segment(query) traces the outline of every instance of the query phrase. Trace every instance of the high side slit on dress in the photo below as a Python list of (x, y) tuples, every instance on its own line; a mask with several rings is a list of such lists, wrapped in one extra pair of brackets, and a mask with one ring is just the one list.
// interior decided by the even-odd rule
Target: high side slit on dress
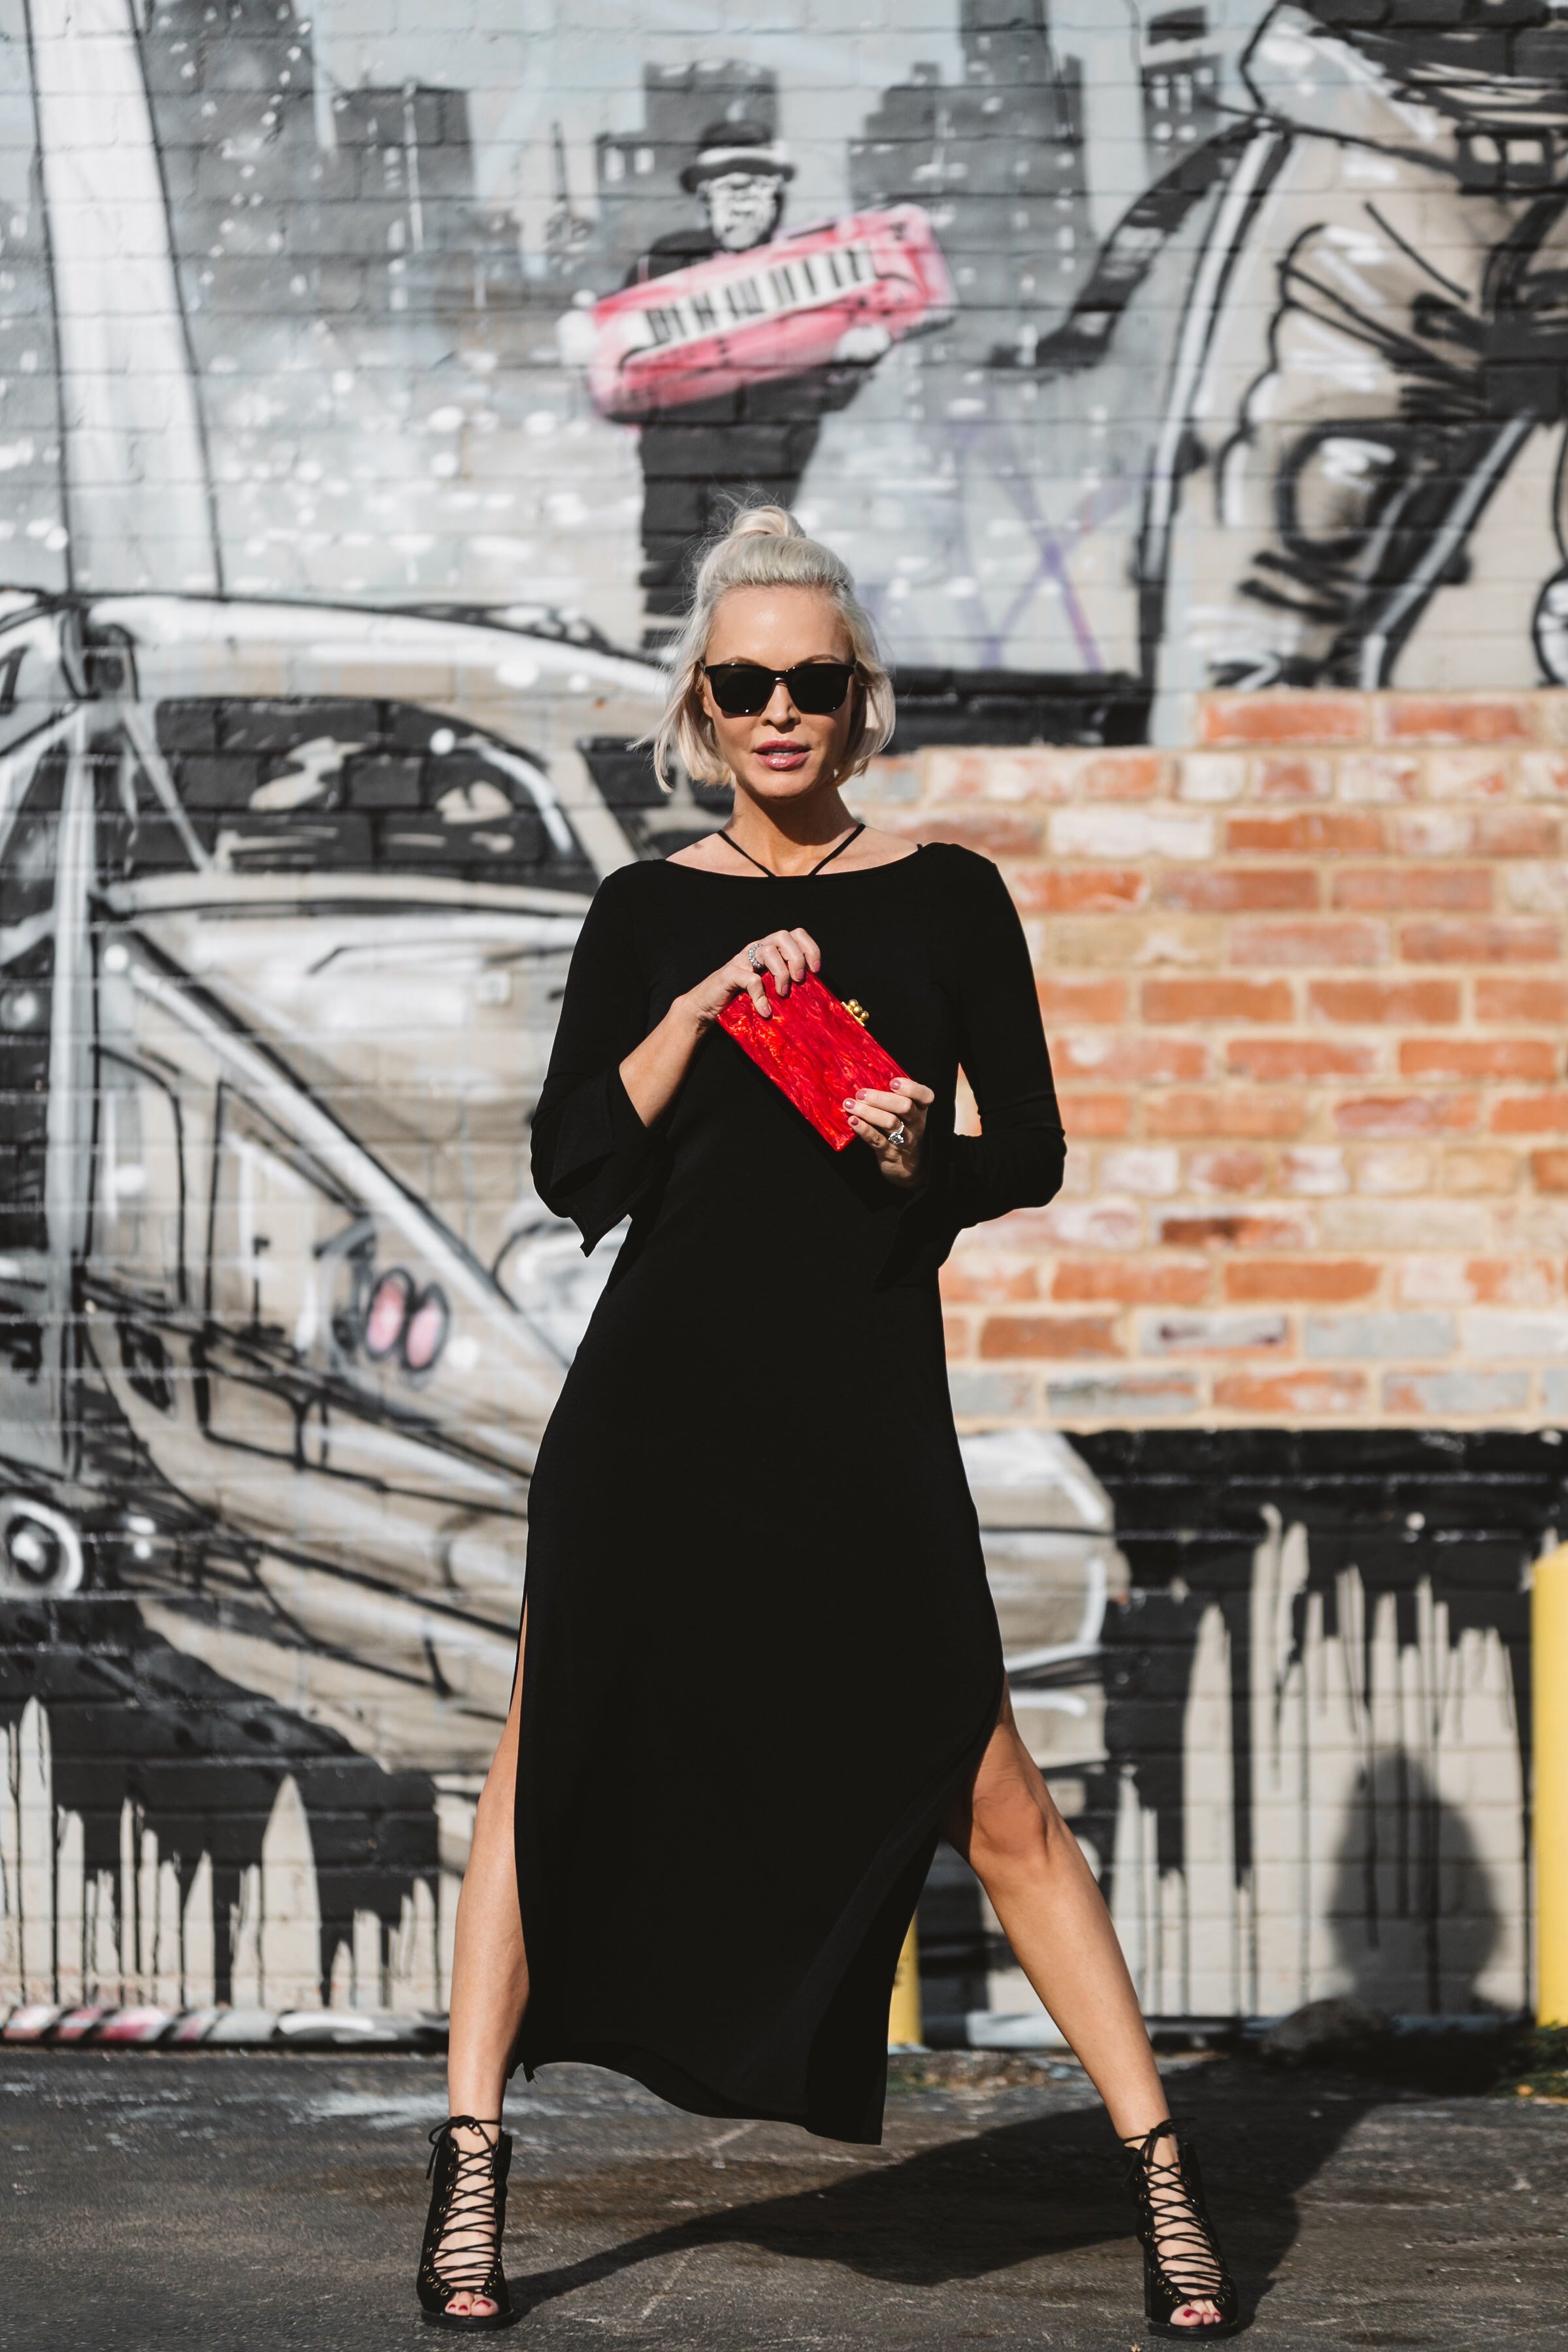
[[(763, 880), (658, 862), (619, 869), (600, 886), (574, 953), (531, 1143), (537, 1192), (593, 1245), (629, 1212), (632, 1223), (542, 1442), (530, 1496), (526, 1644), (515, 1811), (518, 1886), (531, 1989), (514, 2062), (588, 2061), (628, 2074), (679, 2105), (707, 2115), (776, 2117), (851, 2142), (880, 2137), (890, 1979), (943, 1814), (979, 1761), (1002, 1705), (1001, 1646), (947, 1388), (937, 1272), (960, 1228), (1050, 1199), (1062, 1181), (1063, 1139), (1024, 931), (996, 867), (966, 849), (934, 844), (885, 866)], [(836, 1154), (722, 1030), (707, 1034), (671, 1106), (645, 1129), (617, 1070), (679, 995), (770, 930), (800, 926), (819, 944), (824, 982), (865, 1008), (874, 1035), (933, 1093), (920, 1186), (894, 1186), (861, 1143)], [(981, 1136), (953, 1134), (960, 1064), (979, 1106)]]

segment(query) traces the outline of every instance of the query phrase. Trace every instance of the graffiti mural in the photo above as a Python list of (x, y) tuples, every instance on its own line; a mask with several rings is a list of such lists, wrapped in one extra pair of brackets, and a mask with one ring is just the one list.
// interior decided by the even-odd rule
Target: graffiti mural
[[(470, 1), (425, 33), (336, 0), (2, 0), (0, 317), (0, 2000), (439, 2011), (473, 1801), (510, 1695), (533, 1450), (619, 1237), (587, 1259), (531, 1192), (527, 1137), (572, 944), (598, 879), (721, 821), (723, 793), (653, 780), (646, 742), (696, 547), (743, 496), (790, 503), (850, 558), (896, 663), (901, 724), (867, 803), (913, 828), (920, 760), (950, 761), (949, 833), (1003, 858), (1047, 966), (1074, 925), (1156, 906), (1158, 920), (1042, 985), (1068, 1080), (1211, 1081), (1204, 1004), (1170, 1040), (1133, 1038), (1111, 964), (1207, 969), (1211, 917), (1317, 908), (1317, 880), (1279, 858), (1338, 846), (1331, 828), (1289, 835), (1256, 887), (1203, 872), (1241, 754), (1194, 755), (1173, 814), (1135, 806), (1188, 743), (1194, 695), (1568, 685), (1568, 551), (1562, 494), (1568, 33), (1547, 0), (1464, 0), (1433, 24), (1331, 0), (1068, 11), (1041, 0), (890, 1), (875, 41), (834, 27), (688, 36), (591, 0), (541, 31)], [(1200, 1418), (1186, 1374), (1111, 1391), (1096, 1368), (1028, 1389), (986, 1340), (953, 1381), (1021, 1722), (1109, 1890), (1151, 2010), (1171, 2017), (1267, 2012), (1347, 1987), (1405, 2011), (1517, 2008), (1528, 1994), (1523, 1580), (1564, 1513), (1552, 1463), (1478, 1429), (1441, 1465), (1415, 1427), (1317, 1459), (1283, 1427), (1302, 1389), (1204, 1436), (1206, 1487), (1121, 1407)], [(1211, 1196), (1261, 1189), (1262, 1097), (1194, 1164), (1170, 1234), (1140, 1222), (1175, 1150), (1139, 1138), (1044, 1226), (954, 1259), (952, 1307), (1001, 1301), (1016, 1344), (1056, 1251), (1104, 1246), (1039, 1348), (1114, 1353), (1104, 1301), (1161, 1311), (1148, 1348), (1276, 1348), (1284, 1316), (1197, 1314), (1194, 1253), (1255, 1240)], [(967, 1880), (941, 1864), (921, 1910), (932, 2031), (1005, 2041), (1046, 2030)], [(1465, 855), (1531, 854), (1529, 920), (1561, 927), (1543, 818)], [(1045, 878), (1031, 803), (1068, 800), (1086, 775), (1113, 807), (1062, 809)], [(1302, 1143), (1291, 1181), (1313, 1199), (1340, 1186), (1326, 1144)], [(1071, 1138), (1122, 1135), (1110, 1096), (1079, 1090)], [(1258, 792), (1331, 798), (1316, 751)], [(1495, 1248), (1561, 1253), (1550, 1202)], [(1510, 1368), (1485, 1410), (1532, 1414), (1540, 1393)], [(1489, 908), (1470, 868), (1440, 907)], [(1359, 1031), (1344, 1066), (1392, 1078)], [(1103, 768), (1029, 767), (1052, 744)], [(1322, 954), (1375, 961), (1344, 925)], [(1193, 1095), (1159, 1137), (1196, 1132)], [(1468, 1269), (1471, 1297), (1521, 1300)]]

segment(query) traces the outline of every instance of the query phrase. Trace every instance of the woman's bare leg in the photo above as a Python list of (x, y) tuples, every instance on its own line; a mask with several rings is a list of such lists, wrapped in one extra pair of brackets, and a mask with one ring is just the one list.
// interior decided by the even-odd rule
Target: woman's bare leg
[[(447, 2076), (449, 2114), (500, 2120), (510, 2057), (528, 2000), (528, 1975), (517, 1888), (513, 1821), (526, 1614), (509, 1717), (479, 1801), (472, 1845), (458, 1906), (450, 2001)], [(455, 2314), (485, 2314), (496, 2308), (491, 2299), (462, 2291), (453, 2294), (445, 2307)], [(487, 2241), (481, 2231), (458, 2230), (449, 2232), (442, 2246), (454, 2252)], [(460, 2147), (476, 2148), (495, 2135), (465, 2128), (455, 2136)]]
[[(1142, 2137), (1170, 2112), (1137, 1999), (1110, 1918), (1091, 1871), (1021, 1739), (1008, 1698), (970, 1790), (943, 1823), (944, 1833), (976, 1872), (1021, 1968), (1100, 2093), (1119, 2138)], [(1219, 2315), (1214, 2304), (1196, 2298), (1173, 2315), (1186, 2326)], [(1174, 2146), (1167, 2135), (1155, 2147), (1161, 2160), (1174, 2158)]]

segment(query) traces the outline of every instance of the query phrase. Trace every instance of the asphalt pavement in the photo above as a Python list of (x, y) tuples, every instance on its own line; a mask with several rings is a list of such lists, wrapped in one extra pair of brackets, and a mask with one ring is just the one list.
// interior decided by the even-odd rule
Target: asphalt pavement
[[(946, 2352), (969, 2345), (1111, 2352), (1144, 2346), (1137, 2256), (1109, 2128), (1076, 2069), (1019, 2061), (894, 2090), (882, 2147), (857, 2150), (780, 2126), (688, 2117), (611, 2074), (552, 2068), (516, 2095), (509, 2269), (523, 2316), (506, 2342), (556, 2352), (615, 2346), (715, 2352), (809, 2346), (828, 2352)], [(445, 2113), (438, 2061), (413, 2056), (18, 2050), (0, 2054), (0, 2135), (9, 2221), (0, 2256), (0, 2344), (123, 2352), (187, 2345), (213, 2352), (368, 2352), (437, 2341), (421, 2325), (411, 2284), (425, 2208), (425, 2131)], [(1429, 2095), (1330, 2074), (1275, 2075), (1249, 2060), (1173, 2061), (1168, 2074), (1175, 2111), (1194, 2130), (1258, 2347), (1400, 2346), (1558, 2352), (1568, 2338), (1568, 2107), (1532, 2099)]]

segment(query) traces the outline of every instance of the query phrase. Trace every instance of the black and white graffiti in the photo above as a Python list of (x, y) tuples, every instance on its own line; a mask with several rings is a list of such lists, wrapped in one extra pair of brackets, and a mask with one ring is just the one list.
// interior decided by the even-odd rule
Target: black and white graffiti
[[(1048, 11), (1044, 0), (889, 1), (882, 35), (732, 33), (714, 48), (586, 0), (541, 31), (471, 8), (425, 37), (332, 0), (8, 0), (0, 79), (15, 133), (0, 154), (0, 2000), (438, 2011), (473, 1801), (510, 1693), (533, 1449), (605, 1273), (531, 1194), (526, 1137), (572, 941), (599, 877), (707, 830), (721, 795), (656, 788), (644, 746), (693, 549), (735, 496), (760, 490), (821, 523), (856, 565), (899, 666), (903, 742), (1131, 740), (1195, 686), (1418, 681), (1463, 641), (1465, 683), (1568, 678), (1561, 508), (1568, 65), (1555, 7), (1465, 0), (1444, 15), (1333, 5)], [(1406, 2009), (1516, 2008), (1525, 1993), (1520, 1578), (1561, 1511), (1550, 1461), (1499, 1466), (1479, 1444), (1444, 1489), (1455, 1525), (1507, 1492), (1486, 1558), (1458, 1590), (1452, 1547), (1347, 1530), (1330, 1468), (1210, 1438), (1204, 1508), (1159, 1447), (1014, 1430), (965, 1440), (1021, 1721), (1107, 1883), (1152, 2009), (1233, 2015), (1355, 1983)], [(952, 2034), (1037, 2036), (1040, 2011), (964, 1895), (937, 1887), (927, 1944), (933, 2018)]]

